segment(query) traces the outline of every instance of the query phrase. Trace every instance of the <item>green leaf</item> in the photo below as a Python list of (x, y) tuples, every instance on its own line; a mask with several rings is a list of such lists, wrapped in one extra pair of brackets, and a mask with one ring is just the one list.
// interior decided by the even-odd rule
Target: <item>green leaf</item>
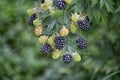
[(64, 16), (64, 24), (68, 24), (70, 19), (70, 17), (68, 13)]
[(58, 32), (59, 32), (60, 28), (61, 25), (57, 23), (59, 22), (56, 22), (55, 27), (55, 31)]
[(64, 15), (63, 16), (63, 11), (61, 10), (57, 10), (51, 15), (55, 18), (59, 18), (60, 16), (63, 17)]
[(84, 6), (82, 6), (82, 3), (77, 3), (75, 6), (75, 12), (79, 12), (80, 13), (84, 10)]
[(110, 0), (105, 0), (105, 5), (108, 11), (109, 12), (113, 12), (114, 10), (114, 6), (113, 8), (114, 3)]
[(105, 5), (106, 8), (108, 12), (113, 12), (114, 10), (114, 6), (113, 8), (114, 2), (110, 0), (100, 0), (100, 8), (101, 8)]
[(100, 7), (101, 9), (104, 5), (104, 1), (106, 0), (100, 0)]
[(75, 3), (70, 5), (69, 5), (67, 9), (66, 9), (68, 12), (74, 9), (74, 7), (76, 4)]
[(90, 20), (90, 22), (93, 18), (95, 14), (95, 12), (94, 8), (89, 7), (87, 12), (89, 12), (87, 14)]
[(96, 5), (98, 2), (98, 0), (91, 0), (92, 2), (91, 6), (92, 4), (92, 7)]
[(55, 25), (56, 21), (55, 19), (48, 27), (47, 30), (49, 31), (53, 29)]
[(117, 9), (116, 8), (115, 13), (119, 13), (118, 12), (120, 13), (120, 4)]
[(102, 79), (103, 80), (107, 80), (111, 77), (119, 73), (120, 73), (120, 71), (115, 71), (117, 72), (114, 72), (107, 76)]
[(48, 17), (44, 18), (43, 23), (43, 25), (47, 26), (47, 25), (51, 23), (53, 19), (52, 16), (46, 16)]

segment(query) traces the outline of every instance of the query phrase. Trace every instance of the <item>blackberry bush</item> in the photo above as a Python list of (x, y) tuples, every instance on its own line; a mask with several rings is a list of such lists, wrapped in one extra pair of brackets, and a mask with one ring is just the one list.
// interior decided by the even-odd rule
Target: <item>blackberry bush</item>
[(52, 51), (52, 47), (48, 44), (44, 44), (41, 48), (41, 52), (47, 54), (51, 53)]
[(62, 10), (66, 8), (66, 2), (63, 0), (56, 0), (56, 5), (58, 8), (58, 9)]
[(79, 48), (82, 49), (86, 48), (87, 46), (87, 44), (84, 38), (80, 38), (76, 41), (77, 43)]
[[(38, 39), (42, 46), (43, 45), (41, 48), (41, 52), (47, 54), (52, 53), (52, 57), (53, 59), (57, 59), (62, 56), (63, 56), (63, 60), (65, 63), (69, 63), (72, 61), (72, 57), (74, 61), (77, 62), (81, 61), (81, 57), (78, 53), (77, 51), (81, 50), (80, 49), (84, 49), (87, 47), (87, 44), (85, 40), (86, 39), (80, 38), (76, 41), (76, 39), (80, 34), (79, 30), (77, 29), (77, 25), (79, 25), (79, 26), (82, 30), (86, 30), (90, 29), (90, 21), (85, 17), (88, 15), (84, 16), (83, 17), (83, 13), (77, 13), (80, 11), (76, 11), (79, 9), (73, 9), (77, 7), (76, 6), (75, 4), (77, 4), (75, 0), (40, 0), (40, 5), (36, 3), (35, 4), (35, 8), (29, 9), (27, 11), (28, 15), (30, 16), (28, 21), (30, 25), (34, 25), (35, 27), (35, 33), (38, 38)], [(74, 47), (77, 46), (80, 48), (79, 50), (78, 48)], [(66, 54), (66, 53), (70, 53), (71, 54)], [(77, 45), (75, 44), (77, 41)], [(67, 5), (67, 9), (66, 7)], [(53, 51), (55, 52), (52, 52)], [(78, 54), (75, 54), (76, 53)]]
[(65, 45), (65, 38), (63, 37), (56, 37), (54, 43), (55, 41), (55, 45), (56, 49), (60, 49), (59, 50), (63, 49), (63, 48)]
[(68, 63), (72, 62), (72, 56), (69, 54), (65, 54), (63, 57), (63, 61), (66, 63)]

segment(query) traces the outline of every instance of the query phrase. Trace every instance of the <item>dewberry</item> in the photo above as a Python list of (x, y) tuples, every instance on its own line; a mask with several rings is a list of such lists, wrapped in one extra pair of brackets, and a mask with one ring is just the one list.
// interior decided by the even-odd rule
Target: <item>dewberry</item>
[(33, 21), (37, 18), (36, 14), (31, 15), (28, 19), (28, 23), (33, 26)]
[(63, 0), (56, 0), (56, 5), (58, 8), (58, 9), (62, 10), (66, 8), (66, 2)]
[(44, 44), (41, 48), (41, 52), (47, 54), (51, 53), (52, 51), (52, 47), (48, 44)]
[(77, 43), (79, 48), (82, 49), (86, 48), (87, 46), (87, 44), (84, 38), (80, 38), (76, 41)]
[(44, 3), (45, 1), (46, 0), (41, 0), (41, 3)]
[(70, 63), (72, 60), (72, 56), (69, 54), (65, 54), (63, 57), (63, 61), (66, 63)]
[(55, 40), (54, 39), (56, 49), (59, 49), (60, 50), (64, 48), (65, 44), (65, 38), (63, 37), (56, 37)]
[(90, 26), (90, 21), (87, 19), (83, 19), (85, 20), (80, 20), (79, 19), (78, 24), (80, 28), (81, 29), (87, 31), (85, 30), (89, 30)]

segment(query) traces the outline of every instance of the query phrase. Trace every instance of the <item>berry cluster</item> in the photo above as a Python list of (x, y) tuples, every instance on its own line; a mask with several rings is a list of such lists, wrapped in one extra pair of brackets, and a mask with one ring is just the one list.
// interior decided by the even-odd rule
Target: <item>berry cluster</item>
[[(27, 10), (28, 16), (29, 14), (28, 22), (30, 25), (34, 25), (35, 27), (35, 31), (34, 29), (35, 35), (39, 37), (38, 39), (41, 44), (41, 46), (40, 51), (44, 54), (48, 54), (52, 53), (52, 58), (55, 59), (59, 59), (57, 58), (62, 57), (64, 62), (66, 63), (70, 63), (73, 59), (76, 63), (77, 62), (81, 61), (81, 56), (75, 51), (80, 48), (81, 49), (85, 49), (87, 47), (87, 43), (85, 39), (81, 37), (75, 41), (76, 37), (76, 36), (73, 36), (74, 34), (77, 35), (75, 34), (79, 35), (79, 32), (77, 28), (78, 25), (80, 29), (85, 30), (89, 30), (90, 26), (90, 22), (85, 16), (81, 15), (76, 12), (75, 13), (71, 15), (71, 13), (67, 16), (71, 16), (70, 20), (68, 20), (70, 24), (66, 25), (66, 23), (63, 23), (65, 24), (61, 26), (61, 24), (54, 23), (58, 25), (59, 26), (52, 26), (57, 28), (53, 28), (48, 25), (53, 25), (52, 22), (53, 24), (52, 19), (50, 22), (52, 23), (48, 24), (46, 22), (45, 26), (43, 23), (45, 22), (46, 16), (50, 16), (45, 13), (47, 15), (44, 15), (44, 12), (49, 12), (52, 18), (58, 21), (58, 23), (62, 23), (59, 21), (62, 21), (64, 17), (57, 20), (56, 18), (58, 18), (62, 16), (65, 16), (62, 10), (66, 10), (64, 11), (67, 12), (66, 7), (70, 5), (66, 5), (69, 4), (73, 1), (71, 0), (40, 0), (40, 5), (41, 3), (40, 9), (41, 11), (43, 13), (38, 13), (39, 11), (37, 11), (38, 7), (37, 8), (29, 9)], [(54, 1), (55, 5), (55, 8), (53, 2), (51, 1)], [(72, 35), (74, 38), (70, 38)], [(77, 43), (77, 45), (74, 44)], [(45, 11), (48, 10), (50, 11)], [(49, 31), (48, 33), (46, 32)], [(73, 42), (73, 46), (72, 44)], [(77, 48), (75, 49), (73, 48)], [(40, 17), (41, 16), (43, 17)], [(69, 40), (70, 39), (72, 40)]]
[(66, 8), (66, 2), (63, 0), (56, 0), (56, 6), (61, 10)]

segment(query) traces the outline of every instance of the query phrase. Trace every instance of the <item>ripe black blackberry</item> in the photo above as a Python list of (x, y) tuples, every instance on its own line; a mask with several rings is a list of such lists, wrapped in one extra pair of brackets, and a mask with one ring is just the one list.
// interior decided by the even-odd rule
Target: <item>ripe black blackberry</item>
[(79, 19), (78, 24), (81, 29), (87, 31), (85, 30), (89, 30), (91, 22), (90, 24), (90, 22), (86, 17), (84, 20), (80, 20)]
[(48, 44), (44, 44), (41, 48), (41, 52), (47, 54), (52, 52), (52, 47)]
[(31, 15), (28, 19), (28, 23), (33, 26), (33, 21), (38, 17), (36, 16), (38, 15), (35, 14)]
[(66, 2), (63, 0), (56, 0), (56, 6), (61, 10), (65, 9), (66, 7)]
[(65, 44), (65, 38), (63, 37), (56, 37), (55, 40), (54, 39), (56, 49), (59, 49), (60, 50), (64, 48)]
[(40, 0), (42, 4), (43, 2), (44, 4), (45, 0)]
[(86, 40), (84, 38), (80, 38), (76, 41), (77, 43), (79, 48), (82, 49), (86, 48), (87, 46)]
[(66, 63), (68, 63), (72, 62), (72, 56), (69, 54), (65, 54), (63, 57), (63, 61)]

